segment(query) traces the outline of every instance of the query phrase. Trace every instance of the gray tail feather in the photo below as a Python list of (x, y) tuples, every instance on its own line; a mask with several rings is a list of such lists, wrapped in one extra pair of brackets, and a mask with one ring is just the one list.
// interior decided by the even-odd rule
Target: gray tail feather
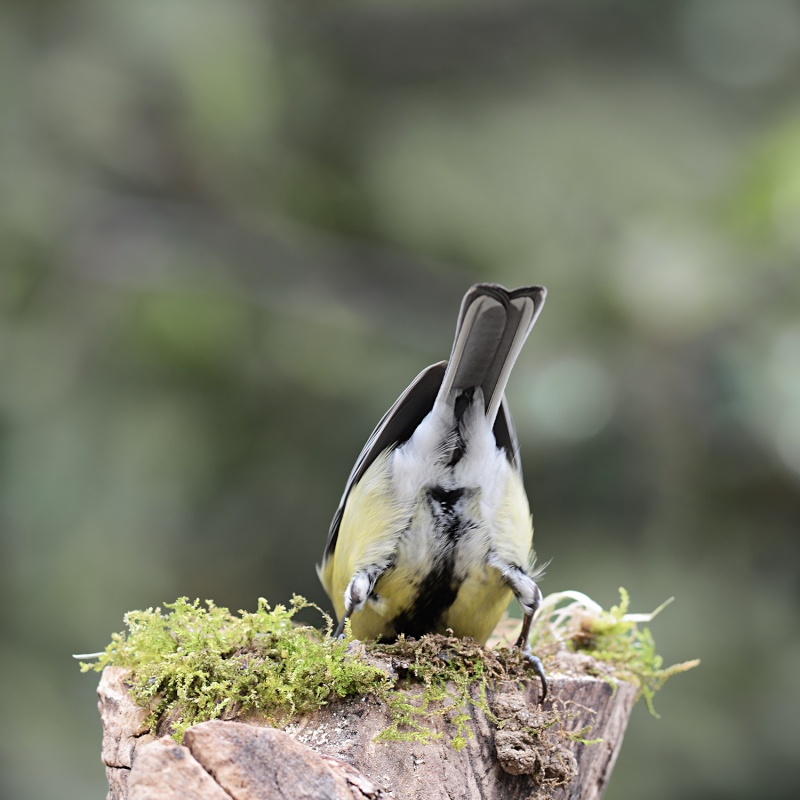
[(463, 300), (459, 316), (453, 348), (436, 402), (452, 404), (459, 393), (468, 389), (481, 387), (485, 401), (487, 419), (494, 424), (511, 370), (532, 327), (543, 305), (546, 295), (544, 287), (537, 286), (525, 287), (511, 291), (494, 284), (477, 284), (468, 291)]

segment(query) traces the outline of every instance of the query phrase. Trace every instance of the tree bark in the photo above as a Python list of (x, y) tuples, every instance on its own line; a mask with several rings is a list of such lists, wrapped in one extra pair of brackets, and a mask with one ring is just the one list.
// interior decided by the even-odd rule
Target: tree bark
[[(391, 724), (388, 707), (372, 695), (335, 702), (280, 729), (269, 728), (265, 721), (251, 716), (242, 719), (201, 723), (187, 730), (182, 744), (149, 733), (144, 723), (147, 712), (133, 702), (125, 686), (127, 671), (109, 666), (103, 673), (98, 690), (103, 729), (103, 758), (109, 782), (108, 800), (232, 800), (274, 800), (278, 798), (354, 800), (458, 800), (477, 797), (483, 800), (595, 800), (602, 796), (618, 753), (637, 690), (630, 684), (578, 674), (571, 668), (550, 676), (550, 695), (542, 708), (535, 704), (541, 688), (537, 681), (501, 685), (488, 696), (491, 717), (475, 706), (470, 708), (472, 737), (460, 751), (453, 749), (447, 720), (434, 716), (427, 725), (439, 737), (428, 742), (376, 742), (374, 738)], [(585, 744), (576, 738), (602, 741)]]

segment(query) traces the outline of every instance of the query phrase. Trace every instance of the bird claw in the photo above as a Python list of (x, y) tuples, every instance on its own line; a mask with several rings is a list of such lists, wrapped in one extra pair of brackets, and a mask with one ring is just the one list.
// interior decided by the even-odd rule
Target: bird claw
[(548, 685), (544, 669), (540, 658), (533, 653), (529, 642), (526, 636), (521, 636), (515, 644), (519, 649), (522, 656), (531, 666), (534, 672), (540, 679), (542, 686), (542, 695), (538, 702), (539, 706), (543, 704), (548, 694)]

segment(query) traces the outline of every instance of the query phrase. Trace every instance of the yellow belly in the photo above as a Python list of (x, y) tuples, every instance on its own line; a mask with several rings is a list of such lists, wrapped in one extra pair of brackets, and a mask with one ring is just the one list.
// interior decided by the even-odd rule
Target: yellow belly
[[(458, 637), (472, 637), (482, 644), (488, 639), (513, 596), (512, 592), (503, 580), (499, 571), (492, 567), (481, 567), (475, 569), (460, 586), (454, 602), (444, 611), (439, 622), (429, 632), (444, 633), (449, 629)], [(380, 639), (393, 640), (401, 631), (396, 630), (393, 621), (413, 604), (416, 596), (415, 587), (400, 570), (392, 570), (377, 581), (375, 588), (376, 600), (371, 600), (351, 618), (353, 635), (360, 640)]]

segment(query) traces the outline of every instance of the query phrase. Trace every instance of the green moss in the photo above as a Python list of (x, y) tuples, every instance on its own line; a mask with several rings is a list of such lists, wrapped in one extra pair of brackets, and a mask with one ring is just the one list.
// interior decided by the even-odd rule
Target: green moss
[(651, 621), (671, 600), (667, 601), (650, 614), (629, 614), (630, 599), (627, 590), (620, 588), (620, 603), (606, 612), (589, 598), (577, 592), (564, 592), (546, 597), (533, 632), (536, 645), (540, 644), (545, 649), (561, 642), (574, 651), (585, 653), (598, 662), (607, 665), (609, 671), (593, 670), (595, 674), (616, 686), (615, 680), (627, 681), (638, 687), (639, 696), (643, 697), (651, 714), (657, 716), (653, 704), (654, 695), (670, 677), (698, 666), (700, 660), (692, 660), (663, 668), (663, 658), (657, 654), (652, 635), (648, 627), (640, 627), (640, 623)]
[(453, 731), (450, 744), (457, 750), (461, 750), (472, 736), (470, 705), (479, 708), (493, 718), (487, 702), (487, 689), (500, 679), (507, 677), (507, 669), (495, 654), (482, 648), (473, 641), (449, 636), (429, 635), (416, 640), (408, 640), (402, 637), (392, 645), (375, 644), (374, 652), (391, 657), (400, 676), (397, 687), (383, 694), (392, 716), (392, 724), (378, 736), (378, 741), (419, 741), (425, 743), (442, 736), (430, 729), (431, 720), (436, 717), (446, 718)]
[(601, 743), (603, 740), (602, 738), (586, 739), (591, 730), (591, 725), (587, 725), (580, 729), (573, 731), (563, 731), (563, 735), (566, 740), (571, 742), (575, 742), (586, 745), (592, 745)]
[[(502, 682), (518, 683), (530, 677), (530, 670), (516, 649), (486, 650), (472, 641), (432, 634), (413, 641), (400, 638), (395, 644), (368, 644), (365, 653), (384, 657), (397, 674), (397, 680), (356, 653), (348, 652), (350, 633), (342, 640), (330, 640), (332, 621), (322, 611), (324, 631), (296, 624), (294, 618), (301, 609), (317, 607), (295, 596), (288, 608), (259, 599), (257, 611), (235, 615), (209, 601), (204, 604), (182, 598), (161, 608), (129, 612), (125, 617), (127, 633), (114, 634), (108, 647), (91, 663), (81, 663), (82, 670), (100, 670), (109, 665), (130, 669), (130, 691), (136, 702), (149, 710), (148, 723), (152, 731), (169, 730), (179, 741), (187, 727), (202, 721), (239, 716), (255, 712), (277, 725), (295, 714), (309, 712), (337, 698), (373, 693), (388, 705), (392, 721), (378, 739), (428, 742), (443, 735), (431, 728), (434, 718), (445, 719), (453, 747), (460, 750), (472, 736), (471, 709), (477, 707), (500, 726), (486, 698)], [(668, 678), (695, 665), (692, 661), (663, 669), (648, 628), (640, 629), (637, 623), (654, 615), (628, 615), (628, 595), (621, 589), (621, 604), (605, 612), (583, 595), (571, 592), (548, 596), (534, 626), (535, 650), (545, 660), (564, 647), (588, 653), (608, 671), (594, 670), (607, 679), (617, 678), (635, 683), (652, 711), (652, 697)], [(588, 731), (573, 732), (583, 742)], [(548, 716), (548, 726), (558, 718)]]
[[(280, 605), (271, 608), (262, 597), (254, 614), (242, 611), (238, 617), (207, 600), (204, 608), (197, 599), (193, 604), (184, 598), (160, 608), (129, 612), (125, 617), (128, 633), (114, 634), (110, 644), (94, 663), (81, 663), (82, 670), (102, 670), (107, 664), (131, 669), (131, 693), (137, 703), (151, 710), (147, 722), (153, 732), (161, 718), (170, 718), (173, 735), (179, 740), (187, 727), (202, 721), (254, 711), (273, 721), (320, 707), (332, 698), (383, 690), (388, 681), (384, 671), (346, 655), (348, 640), (331, 640), (311, 627), (294, 625), (293, 616), (312, 604), (296, 596), (288, 609)], [(332, 623), (326, 616), (328, 635)]]

